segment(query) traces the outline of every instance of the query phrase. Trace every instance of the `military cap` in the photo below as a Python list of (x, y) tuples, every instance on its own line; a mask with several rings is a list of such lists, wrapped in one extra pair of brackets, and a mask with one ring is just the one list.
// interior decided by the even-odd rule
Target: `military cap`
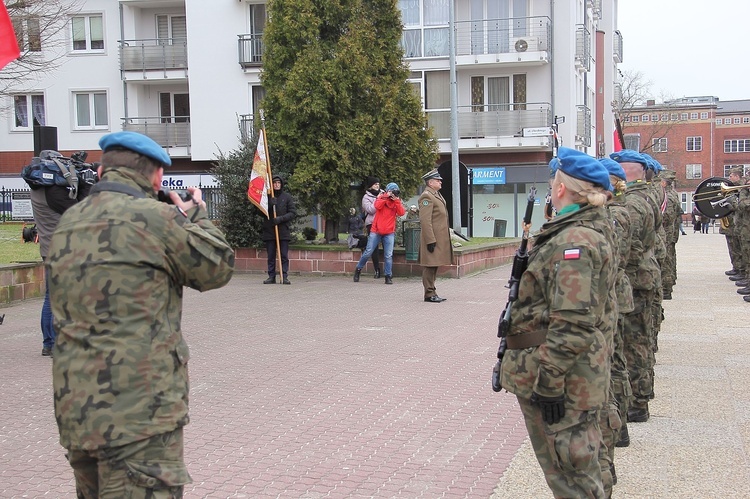
[(676, 172), (672, 170), (664, 169), (660, 172), (660, 178), (667, 180), (674, 180), (676, 177)]
[(105, 152), (110, 149), (117, 147), (127, 149), (147, 157), (166, 166), (171, 165), (171, 159), (164, 149), (149, 137), (139, 133), (127, 131), (121, 131), (108, 134), (103, 136), (99, 141), (100, 148)]
[(618, 162), (606, 157), (599, 159), (600, 163), (605, 167), (610, 175), (614, 176), (623, 180), (626, 180), (626, 176), (624, 170)]
[(741, 177), (743, 176), (743, 172), (741, 168), (731, 168), (728, 173), (728, 175), (735, 174)]
[(623, 149), (623, 150), (613, 153), (610, 156), (611, 159), (619, 163), (631, 162), (634, 163), (640, 163), (645, 170), (648, 166), (648, 162), (646, 158), (640, 153), (636, 151), (627, 149)]
[(442, 180), (442, 178), (439, 173), (437, 169), (432, 169), (424, 175), (423, 174), (422, 179), (426, 182), (429, 180), (433, 179)]
[(559, 169), (570, 176), (580, 180), (586, 181), (604, 188), (610, 190), (611, 186), (608, 172), (604, 165), (594, 158), (583, 152), (571, 148), (563, 147), (558, 148), (558, 156), (549, 162), (551, 176)]

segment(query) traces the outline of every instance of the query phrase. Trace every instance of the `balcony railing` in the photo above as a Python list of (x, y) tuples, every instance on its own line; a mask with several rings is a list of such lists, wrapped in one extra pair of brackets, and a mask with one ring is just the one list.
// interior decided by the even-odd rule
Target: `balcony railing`
[(239, 115), (239, 123), (242, 142), (246, 142), (252, 140), (255, 136), (257, 132), (254, 122), (254, 115), (250, 114)]
[(154, 39), (120, 40), (120, 66), (122, 71), (134, 71), (187, 69), (187, 43), (185, 38), (176, 38), (174, 39)]
[(601, 19), (602, 15), (602, 0), (593, 0), (592, 7), (592, 12), (595, 19)]
[(613, 105), (619, 110), (622, 106), (623, 95), (622, 84), (620, 83), (614, 83), (613, 88)]
[(239, 63), (242, 68), (261, 66), (262, 62), (263, 47), (262, 34), (243, 34), (238, 36), (238, 43)]
[(577, 119), (576, 138), (577, 142), (587, 147), (591, 146), (591, 130), (592, 126), (591, 117), (591, 110), (585, 106), (577, 106)]
[(616, 63), (621, 63), (624, 61), (623, 56), (623, 41), (622, 34), (618, 31), (614, 31), (613, 38), (613, 46), (614, 58)]
[[(547, 17), (526, 17), (456, 22), (456, 42), (457, 56), (549, 51), (551, 36), (551, 20)], [(448, 57), (450, 52), (448, 27), (427, 27), (412, 29), (403, 29), (401, 42), (406, 58), (439, 57)]]
[[(521, 137), (524, 128), (548, 127), (552, 125), (551, 103), (524, 103), (521, 104), (487, 105), (481, 106), (459, 106), (457, 121), (459, 138), (515, 137)], [(433, 127), (437, 139), (450, 139), (450, 109), (426, 110), (429, 126)]]
[(190, 124), (190, 116), (171, 116), (169, 117), (143, 117), (123, 118), (123, 130), (137, 132), (145, 135), (151, 138), (161, 146), (166, 148), (171, 147), (190, 147), (191, 143)]
[(575, 58), (576, 66), (586, 71), (590, 71), (591, 53), (591, 35), (588, 29), (582, 25), (577, 25), (576, 34), (576, 47)]

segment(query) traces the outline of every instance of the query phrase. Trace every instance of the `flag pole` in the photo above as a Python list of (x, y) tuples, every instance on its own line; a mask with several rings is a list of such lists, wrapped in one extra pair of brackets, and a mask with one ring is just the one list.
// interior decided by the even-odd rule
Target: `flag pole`
[[(265, 118), (263, 109), (260, 109), (261, 125), (265, 139), (266, 153), (266, 160), (269, 180), (268, 184), (270, 197), (275, 199), (273, 185), (273, 180), (270, 157), (270, 150), (268, 147), (267, 133), (265, 127)], [(274, 224), (275, 240), (276, 244), (278, 272), (276, 272), (282, 274), (278, 284), (283, 284), (284, 277), (283, 272), (282, 261), (278, 225)], [(273, 218), (276, 218), (276, 206), (274, 202), (272, 207), (273, 211)]]

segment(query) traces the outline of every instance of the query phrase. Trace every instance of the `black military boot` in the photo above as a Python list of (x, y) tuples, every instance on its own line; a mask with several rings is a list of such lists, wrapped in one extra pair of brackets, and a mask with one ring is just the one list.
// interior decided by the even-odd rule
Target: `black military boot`
[(738, 270), (733, 268), (733, 269), (726, 271), (725, 270), (725, 275), (730, 276), (734, 276), (739, 274), (739, 272)]
[(735, 275), (730, 276), (729, 278), (730, 280), (735, 282), (740, 281), (745, 279), (745, 274), (740, 272)]
[(361, 269), (355, 269), (355, 272), (353, 277), (353, 281), (355, 282), (359, 282), (361, 273)]
[(650, 416), (647, 401), (645, 404), (639, 404), (642, 406), (640, 407), (631, 406), (628, 411), (627, 416), (627, 422), (647, 422)]
[(275, 276), (269, 276), (265, 281), (264, 279), (263, 284), (275, 284), (276, 282)]
[(746, 295), (748, 296), (743, 296), (744, 301), (749, 302), (750, 304), (750, 295)]
[(741, 288), (737, 290), (737, 293), (741, 295), (750, 295), (750, 285), (749, 283), (747, 287)]
[(670, 300), (672, 299), (672, 295), (671, 291), (669, 291), (665, 290), (664, 292), (663, 290), (663, 300)]
[(630, 441), (628, 429), (627, 424), (623, 422), (619, 432), (619, 440), (616, 442), (615, 447), (627, 447), (630, 445)]

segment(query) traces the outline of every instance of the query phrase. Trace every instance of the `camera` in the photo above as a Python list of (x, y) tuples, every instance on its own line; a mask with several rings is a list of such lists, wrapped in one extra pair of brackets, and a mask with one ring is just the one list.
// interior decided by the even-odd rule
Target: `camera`
[(400, 193), (401, 194), (399, 189), (396, 189), (389, 191), (392, 195), (394, 197), (400, 197)]
[[(164, 187), (158, 191), (157, 195), (159, 201), (164, 202), (168, 204), (174, 204), (169, 194), (171, 189)], [(193, 199), (191, 194), (186, 191), (176, 191), (183, 202), (189, 201)]]

